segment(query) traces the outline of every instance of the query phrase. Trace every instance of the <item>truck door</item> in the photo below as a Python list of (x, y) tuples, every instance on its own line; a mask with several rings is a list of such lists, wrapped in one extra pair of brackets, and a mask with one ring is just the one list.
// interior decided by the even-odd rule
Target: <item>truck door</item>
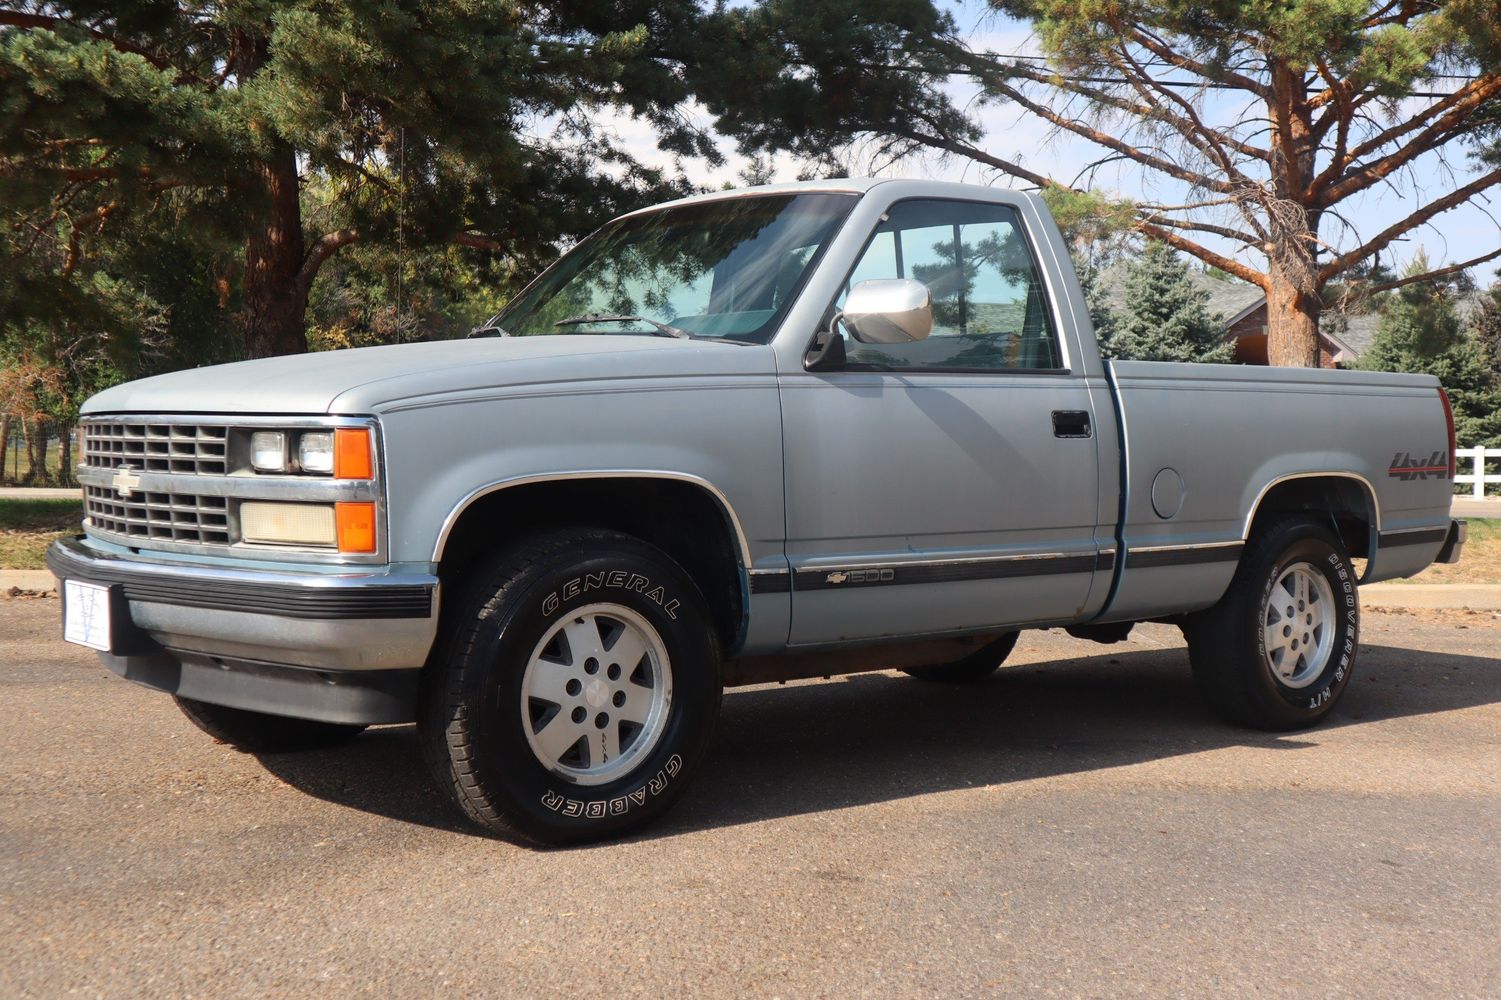
[(787, 547), (793, 594), (792, 643), (801, 644), (1072, 619), (1084, 608), (1100, 557), (1095, 538), (1099, 487), (1092, 395), (1065, 356), (1035, 254), (1016, 208), (1002, 203), (913, 198), (890, 206), (848, 276), (836, 306), (854, 283), (871, 278), (914, 278), (928, 284), (934, 303), (934, 330), (927, 340), (893, 347), (846, 340), (847, 364), (837, 371), (786, 374), (782, 380), (786, 473)]

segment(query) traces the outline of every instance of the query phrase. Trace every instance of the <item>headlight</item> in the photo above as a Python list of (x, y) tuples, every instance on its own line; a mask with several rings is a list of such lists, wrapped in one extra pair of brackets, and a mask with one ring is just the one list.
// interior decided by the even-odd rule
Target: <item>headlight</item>
[(325, 431), (318, 432), (306, 432), (300, 435), (298, 442), (298, 461), (303, 473), (330, 474), (334, 471), (334, 433)]
[(329, 429), (238, 430), (237, 444), (230, 449), (244, 464), (248, 439), (249, 468), (259, 474), (320, 476), (343, 480), (369, 480), (375, 478), (375, 452), (373, 431), (367, 427), (340, 427)]
[(284, 433), (279, 431), (257, 431), (251, 437), (251, 460), (253, 468), (259, 472), (287, 472), (287, 458), (286, 437)]

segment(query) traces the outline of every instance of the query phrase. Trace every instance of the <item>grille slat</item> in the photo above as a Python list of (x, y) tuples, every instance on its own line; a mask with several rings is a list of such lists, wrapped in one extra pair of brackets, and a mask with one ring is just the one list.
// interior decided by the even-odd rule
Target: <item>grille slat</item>
[(228, 472), (227, 453), (227, 427), (222, 425), (188, 424), (155, 424), (101, 421), (84, 423), (84, 465), (102, 468), (117, 468), (127, 465), (145, 471), (203, 475), (224, 475)]
[(121, 498), (111, 489), (89, 485), (85, 490), (85, 508), (89, 524), (101, 531), (131, 537), (214, 544), (230, 544), (226, 499), (222, 497), (177, 493), (148, 493)]

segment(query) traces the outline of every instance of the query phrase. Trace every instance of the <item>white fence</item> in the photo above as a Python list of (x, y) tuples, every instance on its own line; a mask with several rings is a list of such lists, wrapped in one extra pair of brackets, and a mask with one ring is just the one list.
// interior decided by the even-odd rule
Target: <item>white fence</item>
[(1486, 467), (1486, 459), (1501, 462), (1501, 448), (1477, 448), (1457, 448), (1455, 452), (1458, 469), (1463, 470), (1468, 462), (1473, 470), (1470, 474), (1459, 472), (1455, 477), (1455, 484), (1472, 484), (1472, 495), (1476, 498), (1484, 498), (1486, 485), (1491, 484), (1501, 486), (1501, 473), (1487, 474)]

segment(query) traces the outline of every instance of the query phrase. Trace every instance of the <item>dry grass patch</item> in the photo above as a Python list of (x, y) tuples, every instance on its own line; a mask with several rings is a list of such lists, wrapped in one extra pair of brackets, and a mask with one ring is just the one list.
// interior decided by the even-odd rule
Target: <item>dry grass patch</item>
[(0, 569), (45, 569), (45, 551), (54, 539), (79, 532), (83, 514), (81, 500), (67, 499), (18, 499), (0, 498)]
[(1469, 535), (1459, 563), (1448, 565), (1435, 564), (1417, 576), (1399, 582), (1430, 584), (1501, 584), (1501, 519), (1470, 518), (1468, 522)]

